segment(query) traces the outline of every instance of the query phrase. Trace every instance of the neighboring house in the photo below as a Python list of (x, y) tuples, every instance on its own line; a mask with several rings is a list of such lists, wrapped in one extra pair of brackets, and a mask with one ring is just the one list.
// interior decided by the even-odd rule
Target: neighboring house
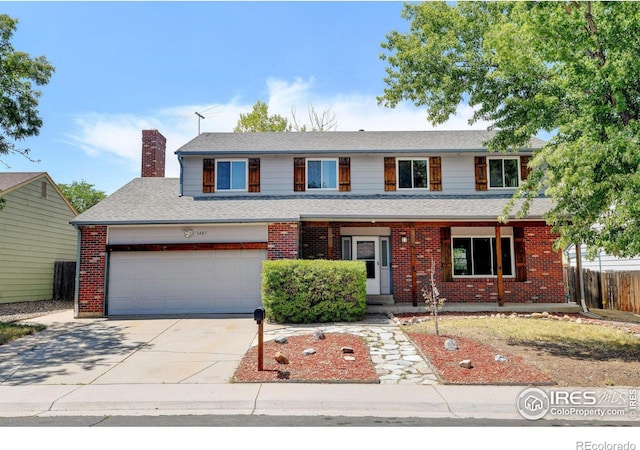
[(78, 235), (73, 226), (69, 222), (79, 214), (61, 192), (49, 175), (44, 172), (16, 173), (0, 173), (0, 197), (5, 203), (0, 209), (0, 303), (52, 299), (55, 261), (75, 261), (77, 257)]
[[(381, 301), (423, 306), (422, 290), (427, 284), (433, 266), (440, 294), (450, 302), (476, 302), (565, 303), (561, 252), (553, 251), (554, 234), (541, 217), (551, 204), (548, 198), (534, 200), (528, 218), (497, 222), (508, 199), (527, 174), (528, 157), (545, 143), (532, 137), (531, 148), (519, 153), (489, 153), (483, 144), (491, 135), (484, 131), (203, 133), (175, 151), (181, 167), (180, 179), (163, 179), (165, 138), (155, 130), (143, 130), (142, 175), (73, 220), (81, 239), (77, 317), (92, 317), (108, 315), (194, 313), (248, 313), (261, 306), (261, 263), (268, 259), (356, 259), (366, 263), (368, 301)], [(163, 167), (154, 169), (154, 161)]]
[[(586, 246), (582, 245), (580, 254), (581, 258), (581, 265), (582, 269), (588, 269), (592, 271), (604, 272), (621, 271), (640, 271), (640, 257), (628, 258), (619, 258), (601, 251), (592, 259), (588, 259)], [(577, 258), (575, 245), (571, 245), (564, 251), (565, 259), (565, 264), (570, 267), (577, 267)]]

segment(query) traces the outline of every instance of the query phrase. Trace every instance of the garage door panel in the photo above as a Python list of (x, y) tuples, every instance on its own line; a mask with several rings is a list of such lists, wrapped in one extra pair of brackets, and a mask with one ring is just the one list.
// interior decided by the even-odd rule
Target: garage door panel
[(266, 259), (266, 250), (228, 250), (222, 251), (121, 252), (113, 252), (110, 256), (108, 296), (108, 315), (145, 314), (208, 313), (250, 313), (261, 305), (261, 296), (260, 289), (262, 261)]

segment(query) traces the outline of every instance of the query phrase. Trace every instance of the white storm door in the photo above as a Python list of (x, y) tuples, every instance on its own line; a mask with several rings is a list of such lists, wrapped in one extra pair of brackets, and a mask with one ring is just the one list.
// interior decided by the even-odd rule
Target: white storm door
[(391, 293), (390, 260), (390, 237), (380, 237), (380, 294), (387, 295)]
[(380, 295), (380, 283), (379, 238), (376, 236), (364, 236), (362, 237), (353, 237), (353, 260), (365, 261), (367, 276), (366, 287), (367, 295)]

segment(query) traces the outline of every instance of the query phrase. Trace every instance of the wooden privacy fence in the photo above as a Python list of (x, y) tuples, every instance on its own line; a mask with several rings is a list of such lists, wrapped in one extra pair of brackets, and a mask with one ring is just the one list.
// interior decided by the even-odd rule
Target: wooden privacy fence
[(52, 300), (63, 300), (74, 301), (75, 285), (76, 263), (75, 261), (56, 261), (54, 264), (54, 275)]
[[(591, 308), (617, 310), (636, 313), (640, 313), (640, 271), (623, 271), (601, 272), (583, 268), (584, 299), (587, 307)], [(565, 267), (565, 284), (568, 300), (580, 304), (580, 294), (577, 287), (577, 269), (573, 267)]]

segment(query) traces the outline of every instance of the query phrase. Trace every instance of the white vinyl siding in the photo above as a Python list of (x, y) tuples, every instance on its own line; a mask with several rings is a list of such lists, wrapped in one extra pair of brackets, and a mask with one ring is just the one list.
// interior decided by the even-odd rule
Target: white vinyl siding
[[(384, 191), (384, 156), (395, 156), (396, 160), (409, 159), (424, 159), (428, 156), (441, 156), (442, 191), (429, 191), (429, 195), (491, 195), (490, 191), (476, 191), (474, 173), (474, 156), (486, 156), (486, 153), (432, 153), (428, 155), (411, 153), (403, 154), (386, 154), (380, 153), (364, 154), (360, 153), (350, 154), (346, 152), (340, 156), (350, 156), (351, 192), (340, 192), (336, 189), (330, 190), (308, 189), (304, 192), (295, 193), (302, 196), (312, 193), (324, 193), (332, 195), (372, 195), (376, 194), (395, 195), (406, 195), (412, 193), (411, 189), (400, 189), (390, 192)], [(304, 157), (311, 160), (326, 159), (336, 159), (336, 155), (324, 154), (312, 155), (295, 154), (287, 155), (243, 155), (249, 157), (260, 156), (260, 192), (250, 195), (294, 195), (294, 183), (293, 157)], [(183, 196), (248, 195), (243, 191), (226, 191), (207, 194), (202, 194), (203, 156), (184, 157), (183, 164)], [(415, 194), (424, 193), (416, 189)], [(502, 193), (499, 188), (495, 193)]]
[[(76, 216), (53, 186), (46, 180), (39, 178), (2, 196), (6, 201), (4, 209), (0, 210), (0, 303), (51, 299), (53, 291), (53, 282), (54, 266), (56, 261), (75, 261), (77, 257), (77, 231), (69, 222)], [(46, 182), (47, 198), (42, 197), (42, 181)]]

